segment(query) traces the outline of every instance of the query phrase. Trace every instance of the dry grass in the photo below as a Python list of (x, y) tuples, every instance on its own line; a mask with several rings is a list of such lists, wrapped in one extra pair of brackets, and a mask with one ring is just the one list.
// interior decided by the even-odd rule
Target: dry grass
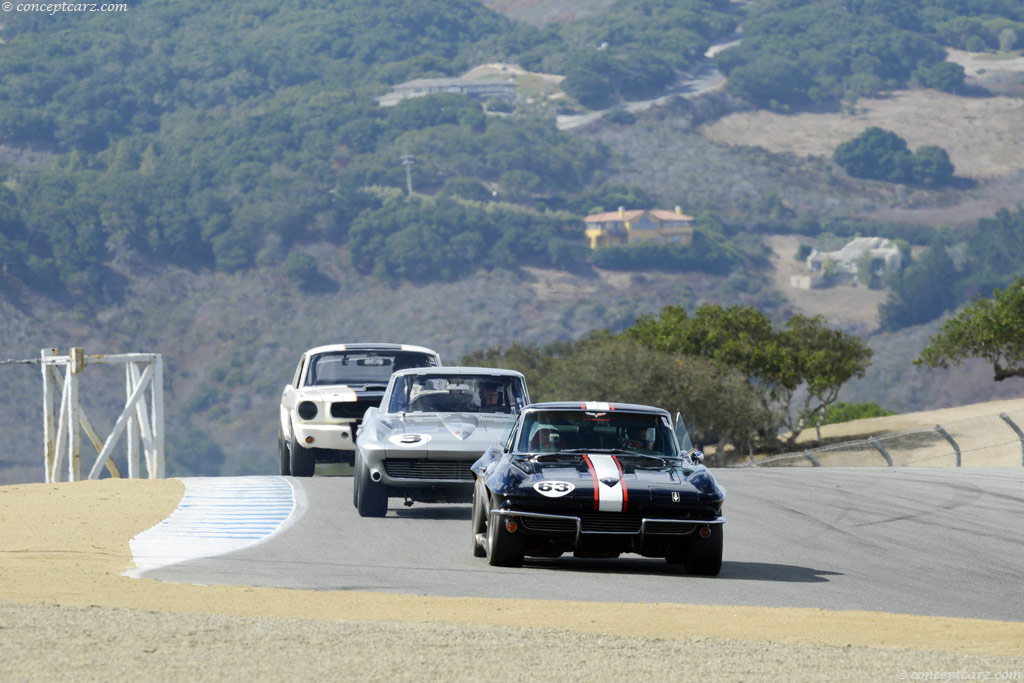
[(777, 152), (790, 152), (802, 156), (830, 157), (838, 145), (861, 134), (867, 127), (878, 126), (892, 131), (906, 139), (911, 150), (926, 145), (937, 145), (947, 150), (958, 175), (978, 179), (995, 177), (1024, 169), (1024, 137), (1021, 133), (1021, 123), (1024, 119), (1024, 100), (1005, 97), (967, 98), (932, 90), (898, 91), (888, 98), (859, 100), (857, 113), (852, 115), (843, 113), (782, 115), (764, 111), (736, 113), (703, 127), (703, 132), (709, 139), (724, 143), (762, 147)]

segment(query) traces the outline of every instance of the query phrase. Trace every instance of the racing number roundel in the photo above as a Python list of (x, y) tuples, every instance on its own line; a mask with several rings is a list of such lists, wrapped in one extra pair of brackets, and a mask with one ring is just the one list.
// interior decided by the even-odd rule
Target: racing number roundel
[(566, 495), (576, 488), (573, 483), (561, 481), (544, 481), (533, 484), (533, 488), (539, 493), (548, 497), (561, 497)]

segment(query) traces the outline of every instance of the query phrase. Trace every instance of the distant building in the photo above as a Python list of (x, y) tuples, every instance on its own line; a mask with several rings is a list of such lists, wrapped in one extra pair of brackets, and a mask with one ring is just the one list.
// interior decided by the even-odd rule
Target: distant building
[(507, 100), (513, 100), (515, 96), (515, 80), (472, 79), (454, 78), (430, 78), (412, 80), (392, 87), (392, 92), (377, 99), (379, 106), (392, 106), (405, 99), (441, 93), (463, 94), (478, 100), (485, 101), (496, 98)]
[[(859, 237), (850, 241), (838, 251), (824, 252), (813, 249), (804, 262), (810, 275), (806, 276), (791, 276), (792, 287), (803, 289), (855, 282), (857, 278), (859, 265), (865, 254), (869, 253), (871, 260), (871, 274), (880, 278), (899, 270), (902, 264), (902, 256), (899, 249), (891, 240), (880, 237)], [(827, 277), (827, 271), (831, 271), (831, 277)]]
[(654, 241), (666, 244), (672, 243), (691, 245), (693, 241), (693, 217), (682, 213), (681, 209), (677, 206), (674, 211), (656, 210), (634, 210), (626, 211), (622, 206), (616, 211), (590, 215), (584, 218), (586, 236), (589, 240), (591, 249), (595, 249), (603, 247), (624, 245), (647, 241)]

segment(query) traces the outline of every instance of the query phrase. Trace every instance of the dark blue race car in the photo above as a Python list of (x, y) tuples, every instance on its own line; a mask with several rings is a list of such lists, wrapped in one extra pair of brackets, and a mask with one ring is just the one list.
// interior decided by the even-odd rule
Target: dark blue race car
[(654, 407), (619, 403), (559, 402), (527, 405), (516, 417), (503, 444), (489, 448), (471, 467), (475, 477), (472, 522), (474, 554), (497, 566), (520, 566), (525, 556), (552, 558), (571, 551), (576, 557), (615, 557), (624, 552), (663, 558), (695, 575), (717, 575), (721, 569), (724, 519), (720, 516), (725, 492), (702, 462), (704, 456), (693, 449), (683, 424), (674, 428), (668, 412)]

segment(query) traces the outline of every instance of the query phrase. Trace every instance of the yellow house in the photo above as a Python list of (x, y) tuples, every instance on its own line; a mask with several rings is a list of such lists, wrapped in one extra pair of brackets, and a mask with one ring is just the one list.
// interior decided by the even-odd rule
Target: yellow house
[(591, 249), (631, 244), (646, 241), (656, 241), (663, 244), (676, 243), (691, 246), (693, 239), (693, 217), (683, 214), (678, 205), (674, 211), (654, 210), (635, 210), (627, 211), (621, 206), (618, 211), (594, 214), (584, 218), (586, 236), (589, 240)]

